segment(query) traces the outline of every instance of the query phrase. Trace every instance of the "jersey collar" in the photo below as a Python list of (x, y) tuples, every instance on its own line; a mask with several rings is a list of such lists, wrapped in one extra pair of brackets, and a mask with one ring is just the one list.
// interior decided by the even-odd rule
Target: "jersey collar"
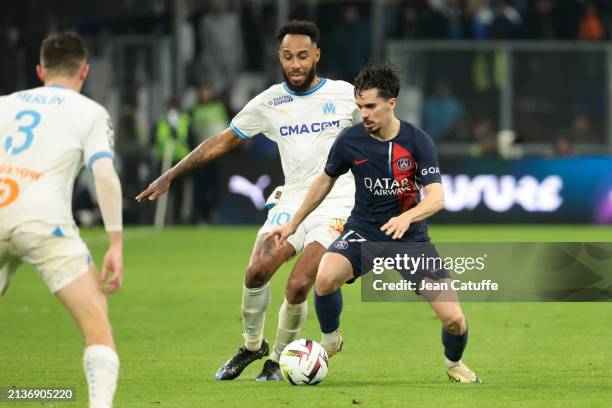
[(284, 90), (291, 95), (296, 96), (304, 96), (309, 95), (317, 91), (318, 90), (326, 83), (327, 79), (325, 78), (320, 78), (320, 80), (318, 84), (314, 87), (302, 92), (297, 92), (293, 91), (287, 86), (286, 81), (282, 83)]
[(45, 86), (51, 88), (55, 88), (68, 89), (65, 86), (56, 84), (53, 84)]

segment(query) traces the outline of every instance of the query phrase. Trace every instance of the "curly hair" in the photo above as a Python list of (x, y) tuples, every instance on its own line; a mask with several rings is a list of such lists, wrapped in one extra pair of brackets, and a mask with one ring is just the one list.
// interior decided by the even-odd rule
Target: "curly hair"
[(291, 20), (280, 28), (277, 35), (277, 39), (279, 43), (284, 39), (285, 35), (292, 34), (305, 35), (309, 37), (313, 43), (319, 43), (320, 33), (318, 26), (314, 22), (299, 20)]

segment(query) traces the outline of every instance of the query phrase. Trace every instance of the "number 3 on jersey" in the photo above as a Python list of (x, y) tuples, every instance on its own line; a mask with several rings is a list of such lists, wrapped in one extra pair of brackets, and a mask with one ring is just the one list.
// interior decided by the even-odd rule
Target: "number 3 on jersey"
[(32, 143), (34, 138), (33, 130), (40, 124), (41, 118), (40, 114), (36, 111), (32, 110), (25, 110), (18, 113), (15, 119), (20, 122), (20, 125), (16, 131), (26, 136), (23, 138), (18, 138), (24, 141), (19, 145), (15, 146), (14, 143), (16, 144), (12, 135), (10, 135), (6, 138), (4, 146), (6, 150), (9, 154), (16, 155), (28, 149)]

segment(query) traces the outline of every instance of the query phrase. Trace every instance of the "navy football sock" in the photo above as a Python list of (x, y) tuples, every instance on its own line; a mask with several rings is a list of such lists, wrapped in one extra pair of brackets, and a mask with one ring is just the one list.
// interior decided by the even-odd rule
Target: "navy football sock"
[(447, 359), (454, 362), (461, 360), (464, 351), (468, 341), (468, 332), (467, 327), (465, 332), (461, 335), (456, 335), (449, 332), (443, 327), (442, 330), (442, 342), (444, 346), (444, 353)]
[(320, 325), (321, 331), (324, 333), (330, 333), (338, 329), (340, 324), (340, 316), (343, 304), (341, 288), (325, 296), (318, 296), (315, 290), (315, 299), (314, 303), (316, 312)]

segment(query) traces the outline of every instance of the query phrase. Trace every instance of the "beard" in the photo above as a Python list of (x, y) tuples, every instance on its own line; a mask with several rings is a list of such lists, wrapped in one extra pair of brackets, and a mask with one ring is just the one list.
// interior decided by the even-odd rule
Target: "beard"
[(301, 85), (294, 85), (291, 83), (289, 75), (280, 67), (287, 86), (291, 91), (298, 93), (307, 91), (310, 87), (315, 77), (316, 73), (316, 64), (314, 64), (309, 71), (305, 73), (305, 78)]

